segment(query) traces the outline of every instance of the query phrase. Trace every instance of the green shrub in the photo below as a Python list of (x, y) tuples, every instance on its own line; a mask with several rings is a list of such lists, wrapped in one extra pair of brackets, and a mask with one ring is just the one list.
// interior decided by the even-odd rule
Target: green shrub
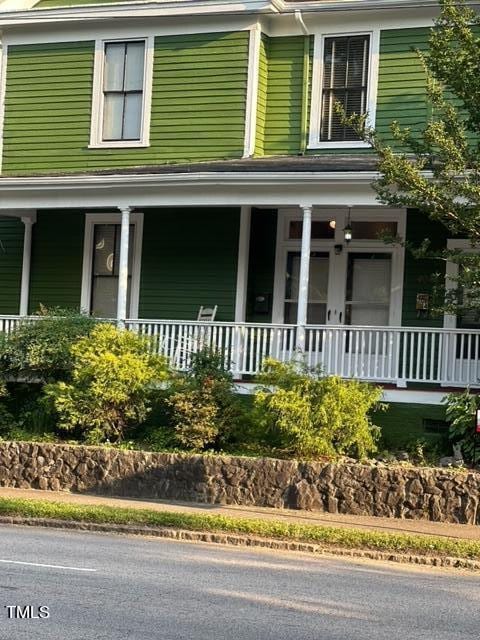
[(127, 331), (122, 331), (110, 324), (97, 324), (88, 336), (82, 338), (71, 346), (70, 351), (73, 362), (71, 382), (60, 381), (45, 386), (45, 396), (51, 400), (58, 415), (60, 427), (66, 430), (79, 429), (88, 443), (97, 444), (107, 440), (114, 442), (121, 442), (126, 428), (144, 421), (150, 409), (152, 396), (156, 385), (168, 378), (168, 369), (166, 360), (150, 352), (148, 339)]
[(382, 392), (380, 388), (356, 381), (346, 381), (334, 376), (321, 377), (318, 372), (299, 368), (294, 362), (287, 364), (268, 359), (258, 379), (264, 385), (256, 391), (254, 399), (255, 418), (263, 431), (265, 441), (272, 446), (299, 457), (310, 458), (325, 456), (351, 455), (361, 458), (375, 451), (380, 429), (371, 423), (369, 412), (378, 407)]
[(178, 377), (172, 388), (172, 392), (167, 402), (171, 409), (171, 418), (178, 442), (184, 447), (195, 450), (202, 450), (209, 446), (219, 448), (230, 439), (232, 433), (244, 414), (243, 408), (236, 398), (234, 391), (233, 377), (225, 366), (225, 359), (222, 353), (206, 348), (192, 354), (190, 370), (186, 374)]
[(10, 333), (2, 336), (0, 344), (0, 368), (4, 375), (14, 378), (33, 381), (48, 382), (68, 379), (73, 366), (71, 347), (79, 338), (89, 335), (96, 323), (94, 319), (70, 310), (58, 309), (42, 310), (42, 315), (36, 320), (28, 320), (21, 322), (19, 326)]
[(0, 435), (7, 435), (11, 430), (17, 426), (16, 420), (12, 414), (9, 410), (6, 404), (6, 400), (8, 399), (8, 392), (6, 383), (0, 378)]
[(480, 436), (476, 448), (475, 461), (474, 458), (474, 423), (476, 410), (480, 407), (480, 396), (472, 394), (468, 389), (460, 393), (451, 393), (445, 398), (446, 408), (446, 417), (449, 424), (449, 438), (453, 444), (461, 444), (462, 453), (466, 461), (477, 463), (480, 459)]

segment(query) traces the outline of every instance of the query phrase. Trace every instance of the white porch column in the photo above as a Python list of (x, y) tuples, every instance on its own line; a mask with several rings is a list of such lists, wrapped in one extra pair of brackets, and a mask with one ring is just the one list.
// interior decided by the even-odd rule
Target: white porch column
[(131, 207), (119, 207), (121, 214), (121, 232), (120, 245), (119, 268), (118, 288), (117, 309), (117, 322), (118, 326), (123, 327), (127, 314), (127, 300), (128, 278), (129, 233), (130, 225), (130, 217)]
[(300, 352), (305, 352), (305, 326), (307, 322), (308, 295), (309, 283), (310, 254), (311, 250), (311, 229), (312, 205), (300, 205), (303, 212), (303, 220), (302, 237), (298, 300), (297, 317), (297, 329), (296, 350)]
[(246, 308), (249, 261), (250, 229), (251, 223), (251, 207), (247, 206), (242, 206), (240, 216), (239, 242), (238, 247), (238, 259), (236, 289), (235, 316), (235, 322), (244, 322), (246, 317)]
[(21, 219), (24, 225), (24, 238), (23, 249), (22, 272), (20, 297), (19, 314), (22, 316), (28, 315), (29, 292), (30, 286), (31, 257), (32, 235), (32, 228), (35, 221), (34, 216), (22, 216)]

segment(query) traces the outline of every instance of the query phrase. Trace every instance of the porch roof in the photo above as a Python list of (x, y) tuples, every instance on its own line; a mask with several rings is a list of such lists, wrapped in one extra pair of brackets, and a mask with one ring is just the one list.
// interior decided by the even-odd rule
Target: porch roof
[[(163, 164), (138, 166), (126, 168), (117, 168), (80, 172), (50, 172), (49, 176), (82, 176), (135, 175), (199, 174), (208, 173), (241, 173), (245, 172), (262, 174), (269, 173), (330, 173), (347, 172), (357, 173), (377, 171), (377, 157), (371, 153), (355, 155), (348, 154), (309, 156), (279, 156), (264, 158), (245, 158), (228, 160), (195, 162), (191, 163)], [(1, 182), (16, 175), (12, 173), (0, 177)], [(45, 177), (45, 173), (36, 174), (31, 172), (28, 177)]]

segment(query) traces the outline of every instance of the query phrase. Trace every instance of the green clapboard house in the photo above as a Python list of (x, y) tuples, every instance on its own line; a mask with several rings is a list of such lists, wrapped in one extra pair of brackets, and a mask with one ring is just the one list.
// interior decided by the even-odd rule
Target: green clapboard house
[[(401, 245), (389, 246), (379, 238), (385, 231), (416, 243), (428, 237), (438, 246), (461, 244), (414, 210), (388, 209), (378, 203), (370, 184), (376, 173), (375, 157), (335, 115), (332, 104), (341, 99), (349, 112), (364, 112), (388, 140), (392, 119), (416, 129), (427, 116), (423, 72), (414, 48), (424, 48), (439, 5), (433, 0), (296, 0), (160, 0), (123, 2), (112, 0), (1, 0), (0, 7), (1, 55), (0, 94), (0, 330), (9, 331), (21, 317), (35, 314), (41, 306), (73, 308), (121, 322), (130, 329), (157, 336), (158, 347), (179, 367), (186, 367), (189, 353), (205, 342), (223, 349), (235, 376), (246, 384), (267, 354), (285, 360), (302, 351), (309, 363), (327, 372), (385, 384), (385, 397), (428, 416), (448, 389), (479, 385), (479, 332), (472, 319), (440, 318), (430, 314), (431, 271), (443, 267), (408, 256)], [(215, 309), (215, 316), (198, 321), (200, 307)]]

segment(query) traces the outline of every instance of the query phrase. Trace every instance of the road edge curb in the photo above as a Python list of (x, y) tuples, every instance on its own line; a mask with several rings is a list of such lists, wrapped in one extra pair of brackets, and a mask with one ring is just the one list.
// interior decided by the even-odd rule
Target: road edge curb
[(193, 531), (178, 528), (156, 527), (60, 520), (59, 519), (0, 516), (0, 524), (12, 525), (37, 526), (51, 528), (145, 536), (181, 541), (210, 543), (242, 547), (252, 547), (283, 551), (293, 551), (318, 555), (331, 554), (337, 556), (368, 559), (426, 566), (467, 569), (476, 571), (480, 571), (480, 561), (456, 557), (436, 555), (425, 555), (356, 548), (349, 548), (286, 540), (249, 535), (219, 532)]

